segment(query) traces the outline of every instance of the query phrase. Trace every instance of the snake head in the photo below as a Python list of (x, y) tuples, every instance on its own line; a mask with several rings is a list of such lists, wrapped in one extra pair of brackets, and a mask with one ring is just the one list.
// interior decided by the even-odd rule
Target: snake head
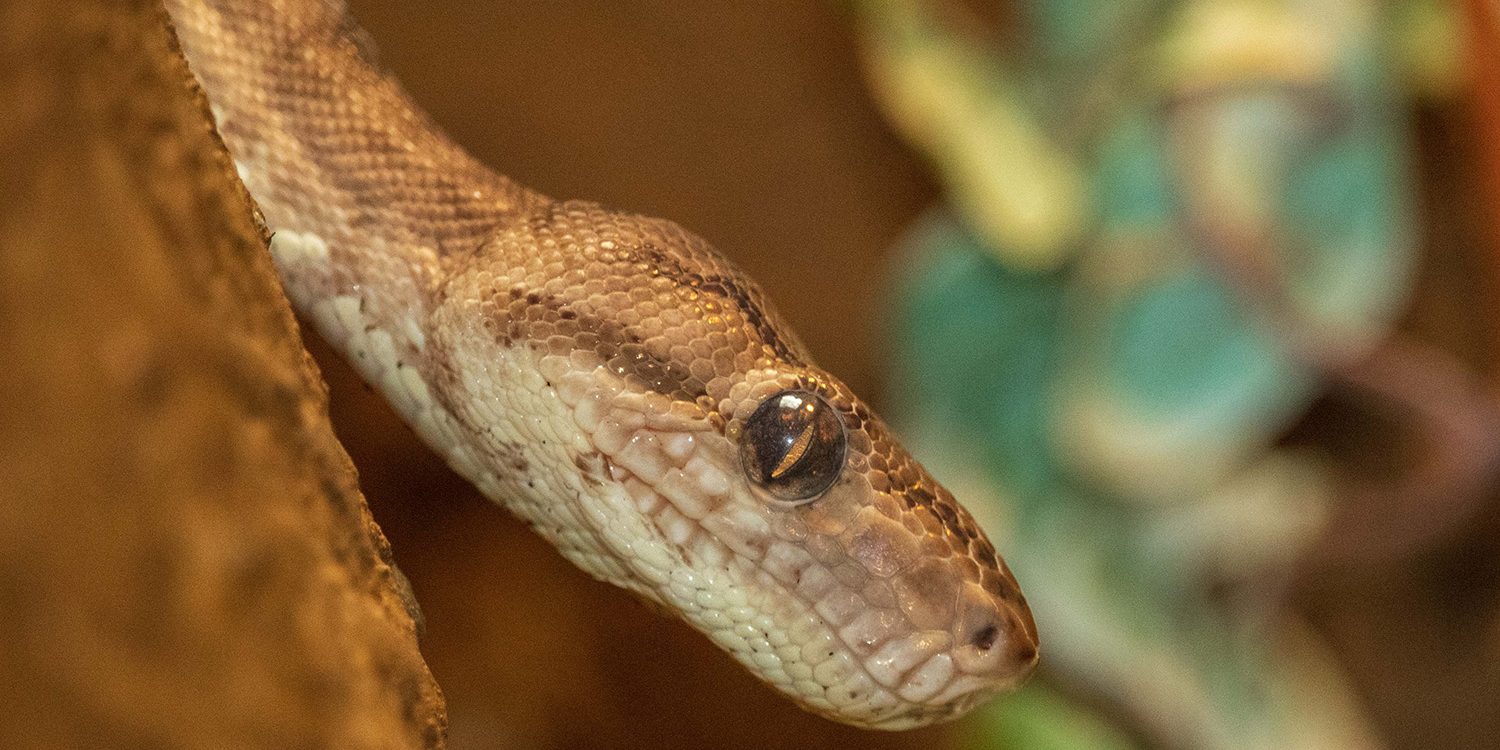
[[(464, 330), (439, 393), (471, 436), (466, 454), (454, 462), (490, 495), (502, 500), (586, 571), (661, 605), (696, 627), (766, 681), (816, 713), (859, 726), (897, 730), (950, 719), (1027, 677), (1038, 659), (1037, 629), (1016, 581), (970, 514), (907, 453), (884, 423), (840, 381), (816, 367), (757, 286), (704, 242), (669, 222), (607, 211), (591, 203), (553, 204), (489, 242), (477, 270), (451, 282), (436, 330)], [(491, 466), (525, 468), (510, 474)]]
[[(723, 517), (705, 516), (704, 527), (734, 546), (743, 558), (758, 561), (757, 579), (806, 605), (817, 620), (810, 642), (831, 648), (801, 650), (802, 666), (810, 666), (821, 693), (810, 684), (797, 685), (809, 706), (847, 722), (894, 729), (958, 717), (994, 692), (1014, 686), (1032, 671), (1039, 653), (1035, 624), (1016, 580), (968, 512), (905, 451), (885, 424), (841, 382), (810, 366), (780, 366), (751, 372), (720, 409), (727, 416), (725, 438), (740, 449), (740, 476)], [(727, 523), (722, 519), (749, 507), (761, 522)]]

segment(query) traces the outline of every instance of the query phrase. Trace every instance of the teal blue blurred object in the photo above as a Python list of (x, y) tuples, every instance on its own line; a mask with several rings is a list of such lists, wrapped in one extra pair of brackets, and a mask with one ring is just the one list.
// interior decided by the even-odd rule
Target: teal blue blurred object
[[(1274, 446), (1277, 437), (1320, 392), (1323, 368), (1358, 357), (1383, 337), (1411, 284), (1413, 214), (1402, 98), (1386, 46), (1385, 5), (1365, 0), (1017, 0), (1020, 29), (999, 46), (957, 27), (927, 0), (862, 0), (872, 86), (897, 127), (929, 157), (950, 199), (913, 228), (904, 245), (891, 332), (894, 349), (890, 414), (937, 476), (971, 505), (1015, 570), (1037, 617), (1043, 661), (1056, 675), (1109, 696), (1147, 737), (1173, 746), (1219, 748), (1372, 746), (1368, 728), (1315, 636), (1286, 615), (1218, 602), (1215, 586), (1252, 583), (1287, 565), (1316, 533), (1330, 498), (1318, 459)], [(1046, 745), (1075, 722), (1056, 702), (1023, 700), (987, 708), (977, 722), (997, 737)]]
[[(1315, 364), (1307, 355), (1348, 358), (1369, 347), (1386, 328), (1409, 283), (1411, 247), (1403, 151), (1395, 122), (1373, 116), (1386, 108), (1384, 98), (1347, 91), (1331, 103), (1328, 94), (1253, 88), (1194, 106), (1192, 115), (1167, 116), (1154, 107), (1121, 121), (1098, 153), (1094, 201), (1101, 215), (1096, 236), (1074, 275), (1068, 344), (1073, 353), (1057, 397), (1058, 437), (1069, 460), (1080, 471), (1138, 501), (1159, 502), (1192, 497), (1222, 481), (1272, 440), (1309, 402), (1318, 388)], [(1340, 119), (1329, 124), (1312, 117), (1321, 105)]]
[[(1191, 411), (1210, 409), (1225, 402), (1251, 401), (1243, 396), (1278, 386), (1276, 382), (1287, 374), (1284, 361), (1267, 355), (1265, 342), (1247, 332), (1241, 318), (1233, 314), (1235, 304), (1230, 291), (1200, 268), (1194, 267), (1170, 276), (1122, 304), (1109, 337), (1113, 345), (1110, 355), (1121, 391), (1138, 401), (1147, 410), (1182, 408)], [(1161, 332), (1179, 329), (1176, 336), (1162, 336)]]
[(1133, 116), (1120, 118), (1109, 131), (1103, 133), (1095, 146), (1096, 164), (1094, 171), (1093, 193), (1100, 226), (1117, 226), (1163, 227), (1174, 224), (1177, 205), (1170, 173), (1170, 160), (1157, 122), (1146, 113), (1138, 112)]
[(1294, 364), (1284, 345), (1247, 314), (1245, 301), (1216, 273), (1183, 227), (1180, 153), (1173, 153), (1169, 129), (1159, 108), (1128, 108), (1103, 136), (1095, 160), (1094, 204), (1100, 214), (1096, 238), (1069, 275), (1063, 337), (1068, 350), (1050, 405), (1054, 426), (1049, 436), (1072, 467), (1128, 498), (1158, 502), (1202, 491), (1266, 440), (1312, 392), (1309, 377)]
[[(874, 82), (897, 124), (932, 157), (961, 217), (987, 253), (1017, 271), (1049, 269), (1066, 277), (1061, 313), (1065, 348), (1047, 436), (1071, 468), (1128, 499), (1149, 504), (1182, 500), (1210, 488), (1252, 459), (1313, 398), (1318, 382), (1309, 354), (1355, 358), (1386, 329), (1408, 287), (1412, 255), (1404, 125), (1371, 3), (1327, 0), (1303, 6), (1274, 2), (1105, 2), (1101, 0), (1032, 0), (1016, 4), (1027, 33), (1002, 53), (947, 27), (927, 3), (911, 0), (870, 0), (864, 3)], [(1043, 211), (1017, 196), (1042, 195)]]
[[(1155, 718), (1205, 747), (1235, 747), (1234, 737), (1265, 737), (1271, 748), (1288, 716), (1263, 714), (1249, 707), (1275, 702), (1267, 693), (1277, 681), (1264, 673), (1271, 658), (1256, 629), (1239, 626), (1210, 605), (1196, 578), (1203, 573), (1157, 548), (1159, 519), (1077, 481), (1058, 457), (1050, 437), (1052, 392), (1064, 365), (1065, 304), (1069, 273), (1016, 272), (1005, 267), (953, 218), (936, 211), (923, 219), (909, 237), (902, 265), (909, 275), (897, 291), (893, 339), (901, 366), (894, 371), (892, 416), (940, 479), (957, 491), (987, 483), (1000, 487), (1000, 510), (969, 491), (964, 498), (992, 534), (1025, 588), (1043, 636), (1043, 659), (1051, 668), (1099, 683), (1106, 693), (1137, 680), (1165, 684), (1155, 696), (1145, 692), (1131, 698), (1152, 706)], [(1035, 715), (1037, 704), (998, 701), (980, 712), (977, 722), (1007, 737), (1014, 732), (1067, 736), (1076, 718), (1066, 712)], [(1005, 747), (985, 738), (974, 747)]]
[(1364, 343), (1387, 327), (1407, 293), (1413, 268), (1414, 214), (1405, 121), (1391, 115), (1404, 111), (1401, 100), (1377, 88), (1339, 114), (1350, 119), (1347, 129), (1307, 150), (1280, 188), (1282, 217), (1289, 233), (1309, 240), (1292, 262), (1296, 271), (1288, 280), (1306, 319), (1327, 329), (1329, 337), (1353, 337)]
[(1118, 53), (1122, 46), (1137, 43), (1155, 27), (1160, 27), (1175, 4), (1153, 0), (1014, 0), (1013, 4), (1020, 25), (1029, 32), (1024, 37), (1025, 65), (1014, 65), (1015, 74), (1024, 80), (1034, 93), (1033, 100), (1037, 108), (1067, 107), (1077, 103), (1077, 98), (1057, 96), (1058, 84), (1063, 81), (1082, 81), (1121, 64)]
[(982, 458), (1001, 470), (1019, 500), (1035, 496), (1061, 480), (1052, 454), (1037, 447), (1048, 445), (1049, 403), (1047, 392), (1056, 374), (1064, 274), (1007, 271), (974, 238), (946, 216), (930, 215), (912, 234), (913, 259), (908, 272), (921, 283), (906, 286), (896, 304), (894, 347), (908, 367), (895, 369), (892, 391), (908, 397), (896, 403), (897, 422), (931, 421), (954, 433), (981, 436)]

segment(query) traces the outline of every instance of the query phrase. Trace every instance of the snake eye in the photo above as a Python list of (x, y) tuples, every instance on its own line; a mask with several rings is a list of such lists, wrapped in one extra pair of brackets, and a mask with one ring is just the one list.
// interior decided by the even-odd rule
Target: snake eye
[(788, 501), (808, 501), (824, 493), (839, 476), (845, 459), (846, 439), (843, 421), (837, 413), (824, 399), (813, 393), (797, 390), (785, 390), (766, 398), (747, 419), (740, 438), (740, 453), (743, 466), (750, 479), (778, 499)]

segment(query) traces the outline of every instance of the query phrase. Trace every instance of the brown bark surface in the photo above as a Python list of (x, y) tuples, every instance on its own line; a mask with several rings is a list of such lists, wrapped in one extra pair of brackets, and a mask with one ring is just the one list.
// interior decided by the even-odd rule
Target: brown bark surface
[(0, 699), (0, 747), (437, 747), (443, 744), (445, 704), (421, 657), (400, 576), (356, 486), (353, 468), (327, 422), (325, 389), (303, 346), (266, 254), (265, 238), (154, 2), (28, 1), (0, 5), (0, 333)]

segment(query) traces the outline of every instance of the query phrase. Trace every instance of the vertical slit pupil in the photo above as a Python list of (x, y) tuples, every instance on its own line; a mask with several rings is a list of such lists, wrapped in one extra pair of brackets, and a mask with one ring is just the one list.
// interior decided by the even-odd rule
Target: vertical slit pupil
[(791, 443), (781, 460), (771, 473), (771, 478), (778, 478), (790, 471), (806, 454), (813, 437), (815, 425), (810, 421), (803, 428), (801, 432)]

